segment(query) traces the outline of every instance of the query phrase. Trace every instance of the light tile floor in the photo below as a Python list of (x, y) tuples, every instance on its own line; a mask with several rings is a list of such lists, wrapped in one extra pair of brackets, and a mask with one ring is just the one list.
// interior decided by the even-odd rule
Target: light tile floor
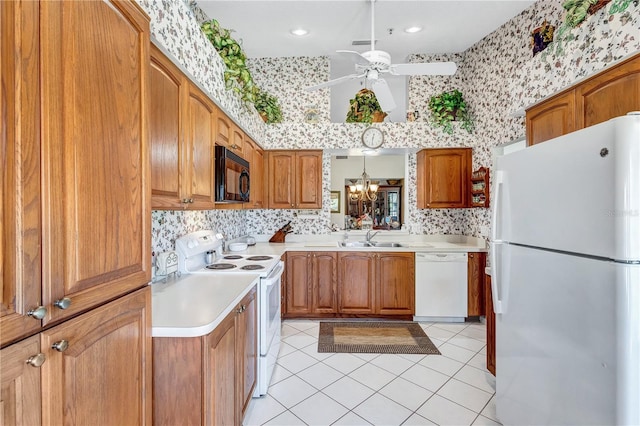
[(421, 323), (423, 329), (443, 355), (345, 354), (317, 353), (319, 321), (290, 320), (283, 322), (281, 349), (268, 394), (260, 399), (253, 399), (245, 417), (244, 425), (446, 425), (499, 425), (494, 410), (495, 378), (486, 371), (485, 325), (480, 323)]

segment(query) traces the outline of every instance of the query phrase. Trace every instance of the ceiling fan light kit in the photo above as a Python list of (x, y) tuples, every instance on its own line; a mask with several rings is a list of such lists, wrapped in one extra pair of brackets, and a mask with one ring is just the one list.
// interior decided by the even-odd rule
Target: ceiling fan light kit
[(345, 50), (340, 50), (336, 52), (349, 57), (355, 62), (355, 73), (341, 77), (317, 85), (306, 87), (306, 91), (312, 91), (336, 85), (351, 80), (365, 78), (367, 85), (375, 94), (380, 105), (382, 111), (387, 112), (394, 110), (396, 105), (388, 85), (382, 77), (383, 74), (406, 76), (421, 75), (453, 75), (457, 69), (455, 62), (411, 63), (392, 64), (390, 54), (384, 51), (375, 49), (375, 0), (371, 0), (371, 47), (369, 51), (363, 53)]

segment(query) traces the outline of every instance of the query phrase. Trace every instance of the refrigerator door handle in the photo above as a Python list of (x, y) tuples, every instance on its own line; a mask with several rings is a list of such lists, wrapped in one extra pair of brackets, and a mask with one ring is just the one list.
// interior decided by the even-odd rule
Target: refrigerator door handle
[(493, 307), (495, 314), (503, 314), (502, 304), (499, 294), (498, 289), (500, 286), (501, 275), (500, 266), (498, 263), (497, 250), (497, 246), (504, 246), (503, 243), (494, 241), (491, 244), (490, 252), (491, 256), (491, 267), (492, 271), (491, 280), (491, 289), (492, 295)]
[[(494, 175), (494, 187), (492, 215), (491, 220), (492, 225), (491, 236), (491, 241), (498, 241), (498, 226), (497, 221), (498, 211), (501, 206), (502, 202), (502, 188), (504, 180), (504, 171), (498, 169)], [(492, 257), (493, 259), (493, 252)]]

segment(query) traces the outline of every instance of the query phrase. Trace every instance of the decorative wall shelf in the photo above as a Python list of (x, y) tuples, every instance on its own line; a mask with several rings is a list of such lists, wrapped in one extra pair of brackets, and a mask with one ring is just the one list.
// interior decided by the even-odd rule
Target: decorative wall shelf
[(471, 207), (489, 207), (490, 196), (489, 193), (489, 168), (482, 167), (472, 173), (471, 178)]

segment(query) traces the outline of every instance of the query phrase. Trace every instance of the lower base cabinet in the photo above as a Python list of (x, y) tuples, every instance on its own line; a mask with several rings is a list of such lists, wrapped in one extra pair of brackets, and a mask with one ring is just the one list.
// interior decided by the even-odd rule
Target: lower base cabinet
[(407, 252), (368, 252), (364, 251), (342, 252), (312, 251), (308, 252), (288, 252), (286, 262), (286, 282), (283, 294), (286, 318), (315, 318), (360, 316), (412, 316), (415, 311), (415, 282), (414, 271), (415, 267), (414, 254)]
[(85, 425), (92, 424), (115, 425), (140, 425), (151, 424), (151, 315), (150, 289), (146, 287), (5, 348), (0, 351), (1, 385), (0, 423), (4, 425)]
[(485, 301), (483, 284), (484, 282), (484, 274), (486, 263), (486, 253), (482, 252), (469, 252), (468, 254), (467, 273), (468, 279), (467, 314), (468, 317), (485, 315)]
[(153, 404), (154, 410), (154, 425), (240, 425), (256, 385), (257, 363), (257, 316), (256, 289), (254, 288), (212, 332), (205, 336), (190, 338), (173, 337), (169, 338), (153, 338), (154, 364), (153, 368), (154, 386)]

